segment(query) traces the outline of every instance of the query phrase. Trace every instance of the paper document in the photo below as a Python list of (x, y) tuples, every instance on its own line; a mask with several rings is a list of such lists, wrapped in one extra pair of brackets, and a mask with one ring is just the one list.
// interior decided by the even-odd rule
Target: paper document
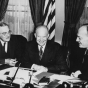
[(67, 75), (62, 75), (54, 74), (50, 76), (50, 80), (52, 81), (55, 80), (60, 80), (60, 84), (61, 83), (72, 80), (73, 79), (74, 80), (78, 80), (79, 78), (72, 77)]
[[(22, 81), (24, 81), (26, 83), (30, 82), (29, 81), (30, 76), (29, 75), (29, 71), (28, 70), (24, 70), (20, 68), (19, 68), (17, 73), (13, 82), (20, 84), (18, 83)], [(10, 67), (12, 68), (8, 68), (0, 71), (0, 79), (3, 80), (8, 80), (5, 78), (9, 77), (13, 77), (16, 72), (17, 68), (18, 67)], [(9, 74), (7, 75), (4, 74), (7, 72), (9, 72)], [(21, 81), (19, 81), (19, 80), (20, 80)]]

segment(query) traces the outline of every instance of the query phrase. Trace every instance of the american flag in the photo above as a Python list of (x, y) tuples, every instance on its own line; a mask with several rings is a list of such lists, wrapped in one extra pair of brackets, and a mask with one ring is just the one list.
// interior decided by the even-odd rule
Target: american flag
[(54, 40), (55, 38), (55, 0), (45, 0), (44, 13), (44, 25), (46, 25), (48, 27), (50, 36), (49, 39), (50, 40)]

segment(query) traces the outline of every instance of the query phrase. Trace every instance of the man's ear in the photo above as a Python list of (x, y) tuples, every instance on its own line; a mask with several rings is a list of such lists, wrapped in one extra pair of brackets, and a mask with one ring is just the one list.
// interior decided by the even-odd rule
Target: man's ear
[(36, 37), (36, 33), (34, 33), (35, 39)]

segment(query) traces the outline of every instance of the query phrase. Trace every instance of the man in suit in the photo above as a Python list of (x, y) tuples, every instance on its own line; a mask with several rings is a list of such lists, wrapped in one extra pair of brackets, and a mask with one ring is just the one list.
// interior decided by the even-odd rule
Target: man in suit
[[(21, 36), (19, 35), (12, 35), (8, 25), (7, 24), (2, 22), (1, 24), (0, 22), (0, 65), (2, 65), (15, 66), (18, 62), (22, 61), (20, 60), (22, 57), (23, 53), (23, 49), (26, 49), (24, 48), (25, 46), (24, 47), (22, 46), (23, 42), (21, 42), (21, 39), (25, 39)], [(24, 40), (25, 43), (28, 41)]]
[[(41, 71), (48, 72), (46, 71), (52, 72), (59, 73), (68, 71), (67, 70), (66, 55), (67, 53), (65, 52), (64, 54), (64, 51), (61, 46), (61, 45), (57, 43), (50, 40), (48, 40), (49, 35), (48, 30), (48, 28), (46, 26), (42, 25), (41, 25), (37, 27), (34, 36), (35, 34), (36, 41), (34, 40), (35, 41), (30, 41), (27, 45), (26, 49), (24, 63), (25, 61), (24, 67), (30, 68), (37, 71)], [(42, 52), (41, 50), (42, 47)]]
[[(79, 47), (83, 49), (85, 49), (84, 56), (83, 58), (80, 66), (79, 69), (75, 69), (78, 70), (76, 72), (72, 72), (72, 74), (71, 75), (75, 77), (78, 77), (85, 80), (88, 80), (88, 67), (87, 69), (88, 65), (88, 25), (84, 24), (86, 25), (81, 26), (78, 31), (77, 35), (77, 39), (75, 40), (79, 43)], [(80, 59), (79, 57), (78, 59)]]

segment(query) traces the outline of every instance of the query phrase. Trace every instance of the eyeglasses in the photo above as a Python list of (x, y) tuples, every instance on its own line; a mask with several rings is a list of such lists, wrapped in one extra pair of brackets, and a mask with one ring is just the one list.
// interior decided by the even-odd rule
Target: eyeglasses
[(9, 35), (7, 34), (11, 34), (11, 30), (10, 30), (7, 32), (0, 33), (1, 34), (4, 36)]

